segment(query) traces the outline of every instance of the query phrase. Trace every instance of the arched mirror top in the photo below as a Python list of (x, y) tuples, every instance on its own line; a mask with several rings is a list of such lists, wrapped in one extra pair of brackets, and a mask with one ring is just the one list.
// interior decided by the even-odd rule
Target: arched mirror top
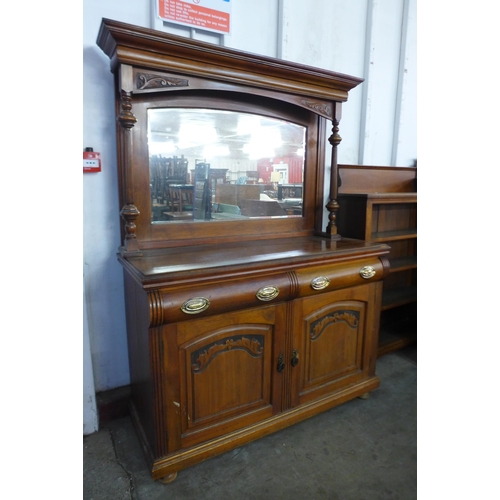
[(110, 57), (112, 70), (116, 78), (116, 97), (123, 249), (123, 254), (134, 254), (143, 250), (202, 243), (305, 236), (320, 232), (325, 204), (323, 193), (325, 153), (328, 128), (335, 127), (340, 118), (340, 102), (347, 100), (348, 91), (361, 82), (358, 78), (249, 53), (114, 21), (103, 19), (96, 43)]

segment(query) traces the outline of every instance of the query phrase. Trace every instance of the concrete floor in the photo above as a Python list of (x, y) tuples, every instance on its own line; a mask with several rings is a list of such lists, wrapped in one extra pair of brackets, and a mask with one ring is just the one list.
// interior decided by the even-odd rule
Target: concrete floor
[(417, 498), (417, 367), (416, 345), (378, 358), (377, 373), (381, 380), (381, 386), (370, 394), (367, 400), (356, 399), (276, 433), (179, 472), (176, 480), (168, 485), (152, 480), (130, 419), (123, 417), (109, 422), (100, 431), (83, 438), (84, 464), (84, 500), (171, 500), (194, 499), (213, 500), (238, 499), (246, 500), (289, 499), (300, 500), (412, 500)]

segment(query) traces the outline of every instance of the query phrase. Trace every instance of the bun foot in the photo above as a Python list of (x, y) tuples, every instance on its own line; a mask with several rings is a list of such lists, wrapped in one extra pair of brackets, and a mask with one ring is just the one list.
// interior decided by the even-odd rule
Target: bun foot
[(177, 475), (177, 471), (172, 473), (171, 473), (164, 477), (158, 480), (164, 484), (167, 484), (172, 482), (176, 479)]
[(363, 400), (369, 399), (369, 392), (363, 394), (357, 397), (360, 399), (364, 399)]

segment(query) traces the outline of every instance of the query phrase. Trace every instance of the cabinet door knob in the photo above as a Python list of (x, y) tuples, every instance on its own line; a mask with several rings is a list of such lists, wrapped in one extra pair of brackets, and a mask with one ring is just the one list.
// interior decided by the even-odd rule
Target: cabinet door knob
[(367, 279), (369, 279), (375, 276), (376, 272), (373, 266), (364, 266), (359, 272), (362, 278)]
[(292, 353), (292, 359), (291, 361), (292, 367), (296, 367), (298, 364), (299, 363), (298, 352), (295, 348)]
[(282, 372), (284, 370), (285, 366), (283, 354), (280, 354), (278, 361), (277, 370), (278, 372)]

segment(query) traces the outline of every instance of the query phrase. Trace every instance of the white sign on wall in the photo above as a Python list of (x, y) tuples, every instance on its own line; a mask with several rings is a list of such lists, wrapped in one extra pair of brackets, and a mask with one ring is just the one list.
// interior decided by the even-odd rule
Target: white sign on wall
[(157, 0), (157, 13), (159, 18), (168, 22), (224, 34), (230, 34), (231, 0)]

